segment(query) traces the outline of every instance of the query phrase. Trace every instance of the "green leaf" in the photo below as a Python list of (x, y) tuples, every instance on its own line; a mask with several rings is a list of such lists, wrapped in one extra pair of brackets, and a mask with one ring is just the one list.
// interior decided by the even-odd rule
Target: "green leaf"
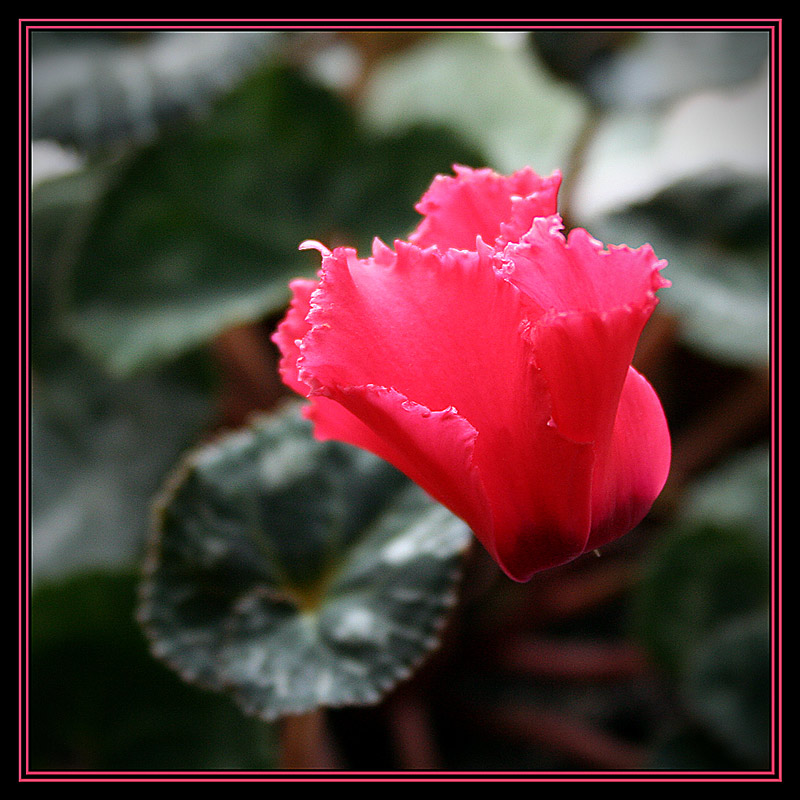
[(763, 606), (768, 596), (769, 586), (768, 554), (760, 541), (749, 530), (734, 526), (725, 527), (710, 525), (678, 527), (656, 547), (635, 600), (635, 626), (638, 636), (659, 664), (676, 677), (683, 676), (696, 650), (717, 627), (727, 620)]
[(508, 173), (528, 165), (546, 175), (556, 168), (564, 168), (585, 120), (588, 108), (582, 97), (565, 83), (555, 80), (527, 47), (524, 35), (512, 39), (494, 37), (484, 32), (445, 32), (380, 63), (367, 82), (362, 106), (365, 119), (379, 131), (397, 131), (419, 122), (450, 126), (486, 153), (491, 167)]
[(43, 180), (32, 187), (30, 215), (30, 284), (29, 327), (32, 366), (38, 370), (57, 368), (64, 356), (66, 333), (62, 328), (58, 308), (61, 301), (60, 288), (70, 264), (74, 259), (80, 232), (91, 207), (102, 194), (106, 178), (105, 170), (85, 168)]
[(739, 758), (762, 769), (769, 768), (770, 740), (771, 675), (770, 670), (770, 629), (768, 612), (764, 609), (731, 620), (720, 626), (698, 648), (691, 659), (683, 687), (683, 696), (689, 709), (721, 743)]
[(120, 31), (50, 31), (32, 31), (31, 96), (31, 124), (33, 138), (50, 138), (76, 145), (83, 149), (95, 149), (121, 139), (150, 137), (162, 125), (190, 112), (197, 113), (208, 106), (211, 99), (226, 90), (268, 50), (280, 46), (281, 34), (269, 31), (228, 30)]
[(37, 374), (31, 413), (31, 567), (34, 582), (89, 568), (132, 567), (141, 556), (147, 536), (147, 516), (152, 496), (178, 457), (211, 419), (211, 409), (205, 396), (175, 371), (166, 371), (115, 382), (74, 354), (61, 353), (61, 367), (49, 371), (45, 381)]
[(707, 525), (737, 528), (751, 535), (754, 545), (761, 550), (765, 557), (768, 552), (771, 530), (770, 488), (772, 459), (769, 447), (765, 445), (756, 447), (737, 455), (692, 483), (687, 489), (679, 514), (681, 524)]
[(281, 414), (265, 418), (191, 455), (171, 482), (157, 507), (155, 536), (139, 615), (153, 643), (153, 652), (190, 681), (232, 694), (246, 712), (270, 719), (327, 706), (373, 703), (410, 672), (432, 647), (452, 599), (461, 554), (470, 538), (466, 526), (386, 463), (368, 453), (336, 442), (320, 443), (312, 437), (310, 427), (291, 406)]
[(708, 772), (731, 771), (739, 771), (750, 768), (751, 764), (745, 764), (718, 741), (709, 735), (701, 725), (689, 725), (684, 722), (678, 729), (670, 729), (658, 739), (650, 755), (646, 767), (650, 770), (669, 770), (679, 772), (703, 770)]
[(592, 223), (592, 233), (607, 243), (625, 243), (635, 248), (646, 242), (652, 245), (657, 255), (669, 263), (662, 273), (673, 285), (658, 294), (664, 308), (677, 316), (680, 338), (694, 350), (721, 363), (745, 367), (766, 365), (769, 358), (770, 317), (769, 200), (766, 181), (715, 171), (676, 182), (642, 202)]
[(230, 701), (187, 685), (151, 657), (134, 615), (138, 577), (134, 572), (94, 571), (38, 586), (31, 597), (31, 634), (29, 656), (29, 745), (30, 767), (35, 770), (128, 770), (269, 769), (277, 766), (277, 736), (272, 726), (244, 718)]
[(624, 108), (662, 105), (689, 94), (719, 87), (728, 87), (753, 79), (769, 57), (770, 33), (765, 30), (644, 30), (631, 37), (627, 47), (618, 48), (613, 57), (598, 62), (586, 81), (592, 92), (603, 105)]
[(255, 320), (281, 309), (289, 299), (288, 283), (293, 277), (313, 275), (320, 263), (316, 254), (298, 253), (298, 244), (308, 237), (335, 244), (369, 245), (373, 236), (404, 237), (417, 216), (412, 207), (437, 171), (449, 171), (453, 162), (477, 157), (476, 152), (451, 133), (426, 128), (378, 139), (365, 136), (347, 105), (332, 93), (312, 84), (297, 71), (272, 62), (252, 74), (202, 117), (169, 129), (150, 144), (130, 151), (113, 168), (108, 183), (81, 229), (64, 230), (64, 238), (71, 238), (69, 276), (60, 299), (71, 335), (114, 375), (128, 375), (201, 346), (230, 326)]
[(208, 116), (179, 127), (127, 156), (101, 199), (76, 249), (68, 297), (74, 334), (117, 374), (126, 374), (143, 364), (173, 357), (205, 341), (227, 327), (278, 309), (288, 299), (288, 279), (312, 271), (312, 261), (297, 252), (297, 244), (313, 232), (320, 234), (327, 228), (321, 201), (327, 159), (335, 159), (349, 132), (345, 110), (330, 94), (310, 87), (292, 72), (272, 67), (260, 70), (219, 103)]
[(346, 243), (364, 252), (371, 252), (372, 240), (376, 237), (390, 244), (397, 238), (405, 238), (419, 223), (421, 217), (414, 207), (437, 173), (451, 174), (453, 163), (484, 164), (485, 157), (477, 148), (467, 146), (453, 131), (443, 127), (419, 124), (378, 137), (368, 135), (361, 143), (355, 142), (353, 149), (337, 166), (327, 201), (341, 231), (346, 231), (354, 238)]

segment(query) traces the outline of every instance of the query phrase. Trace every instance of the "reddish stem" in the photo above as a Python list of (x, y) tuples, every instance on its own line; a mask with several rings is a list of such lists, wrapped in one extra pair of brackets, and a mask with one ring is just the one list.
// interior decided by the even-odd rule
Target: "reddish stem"
[(314, 770), (339, 768), (338, 760), (328, 733), (325, 713), (321, 708), (304, 714), (284, 717), (281, 722), (279, 756), (279, 768), (287, 770)]
[(396, 754), (401, 768), (407, 770), (436, 770), (440, 768), (440, 761), (430, 718), (427, 706), (417, 693), (402, 692), (389, 703), (388, 709), (391, 716), (390, 732), (393, 739), (394, 750)]
[(630, 770), (642, 768), (647, 760), (647, 750), (628, 743), (585, 722), (567, 715), (529, 706), (525, 707), (516, 706), (490, 707), (481, 705), (462, 709), (479, 722), (483, 731), (490, 731), (502, 737), (541, 747), (570, 757), (590, 767), (607, 770)]
[(502, 647), (496, 649), (498, 666), (503, 669), (528, 675), (562, 680), (579, 681), (617, 680), (640, 676), (648, 671), (649, 665), (645, 654), (633, 644), (625, 642), (613, 643), (549, 640), (541, 637), (535, 638), (519, 637), (508, 642)]
[(214, 349), (223, 374), (223, 396), (221, 400), (225, 425), (232, 426), (243, 424), (253, 412), (269, 409), (286, 391), (278, 376), (276, 354), (267, 337), (264, 327), (258, 323), (228, 329), (217, 337), (214, 344)]

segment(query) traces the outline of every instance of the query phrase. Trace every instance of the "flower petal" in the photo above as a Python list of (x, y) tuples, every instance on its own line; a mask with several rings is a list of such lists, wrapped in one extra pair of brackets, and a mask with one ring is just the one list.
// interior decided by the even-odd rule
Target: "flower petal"
[(669, 472), (671, 456), (670, 434), (661, 404), (655, 390), (639, 372), (630, 366), (621, 396), (610, 446), (598, 457), (593, 484), (592, 512), (593, 522), (587, 549), (593, 549), (609, 542), (628, 532), (640, 523), (663, 488)]
[(303, 396), (308, 396), (308, 387), (298, 377), (298, 360), (300, 356), (299, 343), (310, 328), (310, 324), (305, 320), (311, 308), (310, 298), (317, 285), (315, 280), (297, 279), (290, 282), (289, 286), (293, 294), (287, 314), (277, 328), (272, 338), (281, 351), (282, 357), (279, 364), (279, 370), (283, 380), (291, 388)]
[(338, 249), (323, 259), (320, 286), (311, 298), (310, 327), (300, 345), (299, 376), (313, 396), (336, 401), (373, 432), (369, 434), (321, 402), (313, 412), (323, 435), (335, 435), (366, 447), (386, 458), (466, 521), (505, 570), (517, 580), (527, 580), (534, 571), (569, 560), (582, 552), (589, 534), (593, 446), (567, 439), (549, 423), (552, 417), (547, 386), (533, 362), (531, 341), (520, 333), (525, 328), (524, 301), (518, 290), (493, 270), (491, 249), (480, 246), (477, 252), (426, 250), (399, 241), (393, 261), (380, 246), (374, 258), (360, 261), (352, 250)]
[(472, 462), (476, 430), (451, 408), (434, 412), (410, 400), (391, 388), (369, 385), (359, 386), (317, 388), (308, 416), (315, 423), (315, 435), (320, 439), (331, 438), (365, 448), (392, 464), (475, 529), (486, 529), (488, 517), (486, 497)]
[(493, 527), (488, 532), (475, 531), (508, 575), (517, 581), (527, 581), (535, 572), (568, 562), (585, 551), (591, 524), (591, 506), (590, 497), (595, 456), (593, 446), (565, 438), (557, 428), (549, 423), (551, 419), (547, 388), (540, 374), (532, 368), (528, 387), (510, 414), (504, 414), (501, 426), (487, 432), (479, 428), (474, 459), (491, 505)]
[(312, 389), (317, 385), (363, 386), (368, 384), (389, 387), (432, 411), (453, 407), (474, 426), (496, 418), (498, 411), (514, 403), (530, 362), (530, 345), (518, 335), (524, 316), (519, 291), (494, 273), (489, 247), (476, 252), (426, 250), (398, 241), (396, 254), (378, 245), (373, 258), (358, 260), (355, 251), (340, 247), (322, 261), (320, 284), (313, 295), (306, 321), (310, 326), (300, 346), (299, 377)]
[(573, 229), (566, 239), (562, 233), (563, 223), (557, 215), (535, 219), (529, 231), (517, 242), (508, 244), (498, 258), (500, 271), (529, 298), (532, 309), (538, 309), (539, 313), (567, 311), (592, 311), (605, 312), (629, 305), (656, 304), (656, 290), (670, 285), (659, 273), (667, 262), (658, 260), (648, 244), (634, 250), (623, 245), (606, 248), (582, 229)]
[(531, 333), (537, 363), (548, 388), (553, 408), (553, 422), (564, 436), (578, 442), (592, 442), (603, 446), (610, 436), (622, 390), (640, 332), (649, 314), (641, 311), (634, 313), (622, 308), (605, 314), (594, 312), (565, 312), (541, 318)]
[(329, 249), (311, 240), (300, 246), (317, 248), (323, 256), (319, 282), (294, 281), (292, 306), (273, 338), (282, 351), (281, 371), (287, 384), (311, 400), (307, 411), (319, 438), (335, 438), (368, 449), (392, 463), (467, 522), (507, 575), (524, 582), (539, 570), (561, 564), (630, 530), (641, 520), (664, 485), (669, 467), (670, 440), (662, 408), (653, 389), (630, 365), (642, 329), (657, 303), (656, 290), (669, 285), (651, 248), (605, 247), (580, 229), (565, 236), (554, 206), (561, 175), (543, 179), (527, 168), (508, 177), (456, 165), (454, 177), (438, 176), (416, 208), (426, 216), (408, 242), (396, 241), (393, 250), (376, 239), (370, 258), (360, 259), (352, 248)]
[(620, 395), (642, 330), (657, 303), (655, 290), (665, 283), (658, 273), (664, 262), (658, 261), (649, 247), (634, 250), (618, 248), (607, 250), (581, 230), (573, 231), (567, 241), (560, 232), (560, 219), (553, 217), (535, 221), (532, 229), (519, 244), (508, 245), (503, 253), (501, 272), (524, 292), (530, 303), (534, 322), (530, 332), (537, 364), (547, 384), (553, 407), (553, 420), (563, 435), (581, 442), (594, 442), (599, 447), (605, 447), (613, 426)]
[(415, 208), (426, 217), (408, 240), (421, 247), (437, 246), (441, 249), (451, 248), (474, 250), (476, 237), (480, 236), (484, 242), (493, 243), (499, 236), (512, 241), (529, 229), (534, 217), (554, 214), (556, 210), (556, 199), (562, 176), (557, 172), (547, 178), (542, 178), (529, 168), (521, 170), (508, 177), (500, 175), (489, 169), (473, 170), (456, 164), (455, 177), (438, 175)]

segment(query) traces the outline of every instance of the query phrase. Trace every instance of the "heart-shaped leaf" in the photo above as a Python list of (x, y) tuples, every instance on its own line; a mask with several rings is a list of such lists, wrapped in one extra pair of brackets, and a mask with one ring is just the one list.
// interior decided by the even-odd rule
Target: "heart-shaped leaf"
[(294, 406), (203, 448), (188, 457), (157, 504), (155, 532), (139, 615), (153, 643), (153, 652), (190, 681), (233, 694), (245, 711), (269, 719), (328, 706), (374, 703), (410, 672), (437, 643), (437, 633), (452, 602), (460, 558), (470, 535), (466, 526), (385, 462), (365, 452), (337, 442), (318, 442)]

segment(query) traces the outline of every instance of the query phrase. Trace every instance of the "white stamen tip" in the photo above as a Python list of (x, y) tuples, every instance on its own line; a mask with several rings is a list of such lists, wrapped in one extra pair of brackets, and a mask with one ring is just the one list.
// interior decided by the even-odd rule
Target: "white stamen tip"
[(309, 239), (304, 241), (299, 245), (298, 249), (301, 250), (316, 249), (324, 256), (328, 256), (332, 253), (328, 248), (316, 240)]

